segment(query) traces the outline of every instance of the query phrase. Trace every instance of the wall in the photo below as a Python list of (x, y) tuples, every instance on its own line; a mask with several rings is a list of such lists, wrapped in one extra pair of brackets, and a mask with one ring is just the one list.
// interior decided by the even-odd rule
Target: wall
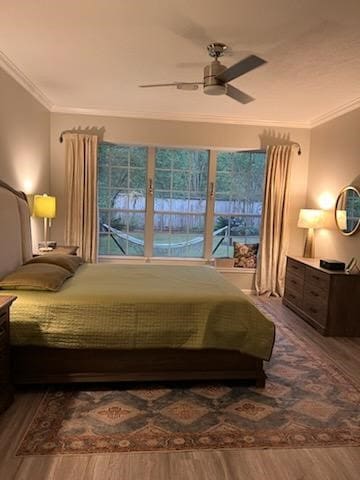
[[(11, 77), (0, 68), (0, 178), (15, 188), (29, 194), (34, 193), (43, 193), (49, 191), (50, 183), (49, 179), (50, 173), (50, 112)], [(42, 237), (42, 219), (32, 219), (33, 227), (33, 242), (35, 246)]]
[[(302, 147), (302, 155), (298, 156), (294, 148), (293, 165), (291, 176), (291, 194), (289, 218), (290, 226), (290, 254), (299, 255), (303, 247), (302, 239), (296, 226), (298, 210), (305, 206), (306, 196), (310, 131), (306, 129), (269, 128), (257, 126), (236, 125), (139, 119), (52, 113), (51, 118), (51, 193), (58, 198), (58, 215), (54, 222), (52, 238), (63, 243), (64, 221), (64, 207), (65, 203), (64, 192), (65, 185), (64, 168), (64, 145), (58, 142), (61, 131), (76, 129), (100, 132), (100, 137), (109, 142), (196, 147), (208, 147), (249, 149), (262, 148), (268, 144), (292, 142), (299, 142)], [(250, 288), (253, 281), (253, 276), (244, 276), (244, 288)], [(233, 282), (238, 281), (232, 276)]]
[[(333, 206), (339, 191), (345, 186), (356, 182), (360, 188), (360, 108), (314, 128), (311, 132), (311, 150), (309, 166), (308, 193), (307, 203), (309, 208), (319, 208), (322, 196), (326, 194)], [(333, 258), (347, 262), (352, 257), (356, 257), (360, 265), (360, 232), (350, 237), (343, 236), (336, 228), (333, 221), (332, 229), (319, 230), (316, 235), (316, 257)]]

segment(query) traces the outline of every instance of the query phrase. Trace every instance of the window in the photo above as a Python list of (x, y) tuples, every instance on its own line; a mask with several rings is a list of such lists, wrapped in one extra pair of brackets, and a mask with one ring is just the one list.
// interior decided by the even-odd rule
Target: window
[(157, 148), (156, 152), (155, 165), (153, 239), (153, 255), (161, 257), (190, 257), (195, 258), (204, 256), (204, 239), (209, 156), (207, 151)]
[(144, 234), (145, 228), (147, 163), (148, 149), (144, 147), (133, 147), (103, 143), (99, 148), (98, 165), (99, 227), (99, 254), (114, 255), (144, 256)]
[(214, 225), (213, 256), (218, 257), (233, 257), (233, 242), (237, 242), (249, 244), (258, 243), (261, 223), (265, 156), (264, 152), (218, 152), (216, 166), (216, 194), (214, 212)]
[(98, 166), (99, 232), (99, 255), (194, 258), (233, 257), (233, 242), (258, 243), (261, 220), (265, 154), (261, 151), (218, 151), (121, 145), (103, 143), (99, 145)]

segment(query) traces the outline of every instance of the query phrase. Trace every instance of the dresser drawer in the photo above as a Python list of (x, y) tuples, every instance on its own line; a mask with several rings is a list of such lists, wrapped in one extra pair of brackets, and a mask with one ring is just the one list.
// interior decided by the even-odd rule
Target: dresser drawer
[(319, 324), (325, 328), (327, 324), (327, 304), (317, 302), (308, 298), (304, 298), (303, 307), (303, 311)]
[(290, 258), (288, 258), (287, 261), (286, 273), (296, 275), (296, 276), (304, 278), (305, 270), (305, 265), (304, 265), (297, 261)]
[(309, 301), (307, 302), (317, 303), (320, 305), (327, 305), (328, 301), (329, 294), (329, 290), (328, 285), (324, 286), (321, 282), (317, 284), (305, 281), (304, 288), (304, 302)]
[(300, 292), (301, 296), (303, 295), (304, 283), (304, 278), (301, 277), (295, 274), (295, 276), (293, 273), (287, 272), (285, 281), (286, 287), (292, 290), (297, 290), (295, 291)]
[(0, 294), (0, 414), (10, 405), (13, 399), (13, 391), (10, 380), (10, 356), (9, 333), (9, 307), (16, 298), (11, 296), (4, 296)]
[(306, 267), (305, 274), (305, 280), (306, 284), (310, 283), (310, 284), (323, 290), (328, 290), (330, 282), (330, 278), (329, 274), (320, 271), (312, 268), (310, 267)]
[(287, 281), (286, 284), (284, 296), (284, 298), (295, 305), (299, 307), (302, 307), (303, 299), (302, 291), (297, 290), (290, 287), (289, 287)]
[(0, 326), (4, 324), (7, 320), (8, 315), (6, 311), (2, 311), (1, 313), (0, 311)]
[(0, 355), (0, 384), (5, 384), (9, 382), (10, 370), (10, 366), (9, 357), (7, 356), (2, 358), (1, 353)]
[(0, 326), (0, 356), (6, 351), (8, 350), (8, 336), (6, 328), (5, 330), (5, 325)]

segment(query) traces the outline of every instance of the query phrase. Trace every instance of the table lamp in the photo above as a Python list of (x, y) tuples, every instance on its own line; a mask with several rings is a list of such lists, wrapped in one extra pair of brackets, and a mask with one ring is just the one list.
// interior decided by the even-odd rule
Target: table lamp
[(304, 252), (303, 256), (306, 258), (314, 258), (314, 228), (322, 228), (324, 224), (324, 214), (323, 210), (313, 209), (301, 209), (299, 215), (297, 227), (302, 228), (307, 228), (308, 230), (304, 248)]
[(49, 195), (45, 194), (41, 195), (35, 195), (34, 198), (33, 215), (44, 219), (44, 247), (38, 249), (43, 252), (50, 251), (52, 250), (52, 247), (48, 247), (48, 219), (54, 218), (56, 214), (56, 198), (52, 196), (48, 196)]

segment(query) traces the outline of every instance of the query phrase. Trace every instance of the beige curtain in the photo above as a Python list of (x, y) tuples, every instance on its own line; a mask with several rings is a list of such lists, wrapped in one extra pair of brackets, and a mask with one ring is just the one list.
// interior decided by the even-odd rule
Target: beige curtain
[(65, 142), (66, 164), (66, 194), (67, 200), (65, 234), (65, 240), (67, 245), (79, 245), (79, 253), (86, 262), (97, 262), (97, 230), (98, 226), (97, 199), (97, 136), (91, 135), (66, 133), (63, 137)]
[(287, 216), (287, 209), (289, 193), (289, 181), (291, 150), (291, 146), (280, 145), (267, 147), (267, 156), (264, 193), (262, 222), (258, 260), (255, 281), (256, 290), (258, 295), (264, 294), (278, 296), (282, 296), (284, 291), (284, 282), (288, 239)]

